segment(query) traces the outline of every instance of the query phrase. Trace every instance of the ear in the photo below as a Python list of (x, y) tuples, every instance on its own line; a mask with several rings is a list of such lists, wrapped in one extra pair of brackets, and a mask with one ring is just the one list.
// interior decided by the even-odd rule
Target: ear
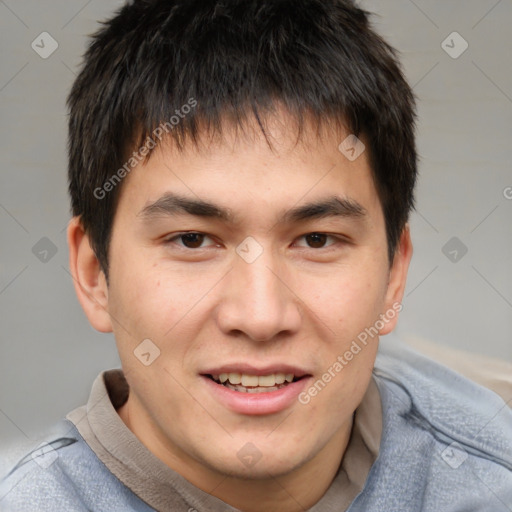
[(70, 222), (67, 229), (67, 238), (69, 250), (69, 261), (71, 274), (73, 278), (75, 290), (79, 301), (91, 325), (100, 332), (112, 332), (112, 326), (108, 309), (108, 288), (104, 273), (101, 269), (100, 264), (90, 244), (89, 236), (85, 233), (79, 217), (74, 217)]
[(398, 246), (395, 253), (390, 271), (385, 300), (385, 311), (382, 313), (387, 317), (387, 321), (379, 333), (381, 335), (389, 334), (395, 327), (398, 319), (398, 314), (402, 308), (401, 304), (404, 293), (409, 265), (412, 256), (413, 250), (408, 223), (403, 229)]

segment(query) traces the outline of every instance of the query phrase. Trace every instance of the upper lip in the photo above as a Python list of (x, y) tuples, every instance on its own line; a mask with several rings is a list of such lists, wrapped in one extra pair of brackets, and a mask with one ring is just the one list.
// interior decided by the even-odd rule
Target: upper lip
[(299, 367), (287, 364), (276, 363), (262, 367), (257, 367), (247, 363), (235, 363), (225, 364), (221, 366), (212, 367), (204, 371), (200, 372), (203, 375), (219, 375), (223, 373), (236, 373), (260, 376), (269, 375), (279, 373), (292, 374), (296, 377), (302, 377), (310, 374), (309, 372)]

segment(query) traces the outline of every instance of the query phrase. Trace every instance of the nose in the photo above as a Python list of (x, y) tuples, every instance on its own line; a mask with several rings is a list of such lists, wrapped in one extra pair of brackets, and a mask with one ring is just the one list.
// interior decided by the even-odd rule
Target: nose
[(269, 253), (265, 251), (255, 262), (248, 263), (241, 258), (235, 258), (234, 267), (228, 274), (219, 306), (217, 312), (217, 321), (220, 328), (224, 333), (233, 335), (242, 333), (254, 341), (266, 341), (274, 338), (281, 334), (291, 335), (299, 330), (302, 320), (300, 299), (294, 294), (290, 274), (286, 272), (283, 265), (279, 265)]

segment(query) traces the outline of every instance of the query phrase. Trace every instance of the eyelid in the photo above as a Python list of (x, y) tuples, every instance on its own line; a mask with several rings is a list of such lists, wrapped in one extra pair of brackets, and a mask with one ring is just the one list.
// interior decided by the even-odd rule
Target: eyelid
[(303, 239), (307, 236), (314, 234), (321, 235), (325, 235), (330, 239), (334, 240), (334, 242), (319, 248), (310, 247), (306, 246), (298, 246), (303, 248), (308, 249), (315, 251), (319, 251), (323, 249), (327, 249), (338, 244), (347, 242), (348, 241), (339, 235), (335, 235), (327, 232), (314, 231), (310, 232), (304, 234), (297, 237), (296, 240)]
[[(181, 249), (188, 251), (197, 251), (211, 247), (219, 247), (219, 244), (215, 240), (213, 236), (201, 231), (195, 231), (186, 231), (178, 232), (164, 238), (164, 243), (169, 244), (174, 244)], [(344, 237), (326, 232), (314, 231), (310, 231), (295, 238), (294, 243), (295, 246), (314, 251), (318, 251), (329, 248), (338, 244), (349, 243)], [(193, 234), (202, 235), (206, 238), (209, 238), (214, 243), (207, 246), (203, 246), (196, 248), (189, 248), (176, 242), (185, 234)], [(311, 234), (324, 235), (333, 240), (334, 242), (319, 248), (310, 247), (303, 245), (299, 246), (295, 242), (297, 240), (303, 239)]]
[[(206, 233), (197, 231), (185, 231), (181, 232), (178, 232), (164, 238), (164, 244), (173, 244), (177, 245), (181, 249), (189, 251), (197, 251), (201, 249), (204, 249), (211, 246), (218, 246), (218, 243), (216, 243), (212, 236)], [(194, 249), (189, 248), (183, 245), (176, 243), (182, 236), (187, 234), (192, 234), (203, 235), (208, 238), (214, 243), (209, 246), (201, 247)]]

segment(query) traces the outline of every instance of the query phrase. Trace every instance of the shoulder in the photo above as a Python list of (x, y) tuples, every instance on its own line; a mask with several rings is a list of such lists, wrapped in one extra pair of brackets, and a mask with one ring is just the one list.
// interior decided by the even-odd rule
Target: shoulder
[(64, 510), (71, 512), (85, 512), (98, 508), (94, 505), (100, 503), (110, 511), (153, 510), (141, 503), (101, 462), (79, 434), (75, 426), (69, 420), (63, 420), (52, 429), (52, 434), (47, 436), (23, 456), (0, 482), (0, 510), (8, 512), (26, 511), (37, 512)]
[(380, 346), (375, 367), (376, 377), (389, 388), (400, 389), (417, 415), (430, 424), (434, 429), (444, 432), (447, 437), (464, 438), (476, 450), (484, 450), (496, 457), (512, 470), (512, 394), (508, 402), (495, 392), (490, 389), (437, 361), (418, 352), (395, 338), (388, 338)]
[[(401, 499), (415, 500), (415, 496), (420, 496), (418, 503), (408, 504), (410, 510), (419, 507), (423, 510), (448, 510), (464, 510), (485, 511), (491, 502), (497, 511), (501, 505), (512, 500), (512, 409), (498, 394), (412, 349), (397, 339), (384, 339), (379, 349), (374, 372), (381, 396), (383, 415), (383, 434), (379, 459), (373, 471), (373, 485), (383, 493), (391, 485)], [(447, 499), (454, 505), (449, 508)]]
[(403, 339), (407, 344), (417, 351), (439, 363), (450, 368), (471, 380), (495, 392), (512, 408), (512, 362), (507, 361), (446, 346), (417, 336), (408, 335)]

